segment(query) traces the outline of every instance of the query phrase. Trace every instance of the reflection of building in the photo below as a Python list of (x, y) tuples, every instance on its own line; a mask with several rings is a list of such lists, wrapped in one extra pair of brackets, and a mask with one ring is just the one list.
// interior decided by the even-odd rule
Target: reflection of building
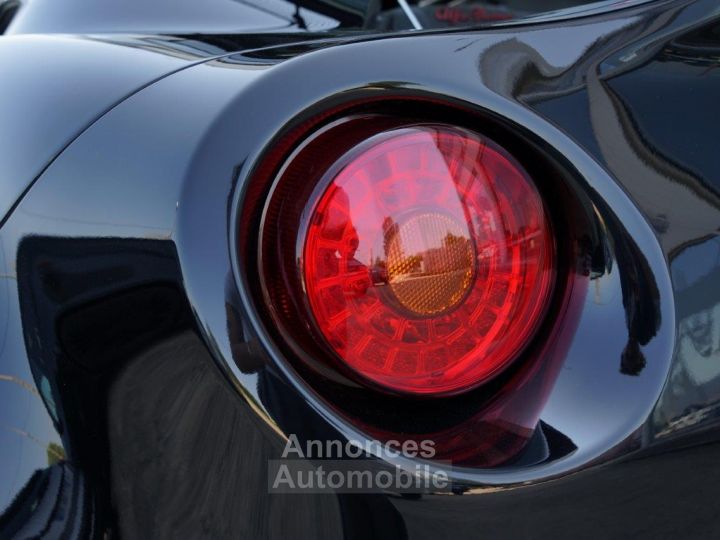
[(443, 216), (432, 214), (427, 214), (412, 218), (401, 226), (388, 217), (383, 221), (383, 247), (388, 273), (391, 278), (411, 275), (433, 275), (463, 270), (472, 271), (474, 252), (470, 239), (465, 236), (456, 223)]
[(453, 235), (450, 231), (443, 240), (443, 247), (427, 249), (422, 255), (422, 272), (428, 274), (435, 274), (468, 269), (472, 256), (473, 251), (471, 243), (468, 238)]
[(675, 258), (672, 263), (673, 277), (678, 293), (676, 307), (678, 319), (678, 331), (676, 361), (673, 365), (667, 389), (661, 397), (654, 413), (654, 421), (659, 430), (656, 436), (661, 437), (692, 427), (709, 416), (720, 417), (719, 405), (720, 387), (720, 302), (707, 292), (720, 290), (720, 269), (716, 264), (720, 257), (720, 239), (716, 238), (705, 243), (686, 249)]
[(384, 248), (387, 259), (387, 279), (397, 300), (405, 307), (416, 313), (426, 315), (441, 312), (458, 303), (471, 285), (474, 268), (474, 252), (470, 239), (465, 236), (457, 222), (443, 215), (427, 213), (412, 217), (399, 226), (387, 217), (384, 223)]
[(403, 259), (403, 253), (402, 244), (399, 240), (399, 225), (388, 216), (383, 221), (382, 227), (383, 233), (383, 251), (386, 261), (398, 261)]

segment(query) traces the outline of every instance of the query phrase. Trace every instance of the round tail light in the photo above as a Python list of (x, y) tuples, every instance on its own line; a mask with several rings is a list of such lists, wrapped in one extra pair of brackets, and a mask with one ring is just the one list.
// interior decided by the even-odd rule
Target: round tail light
[[(386, 130), (349, 147), (329, 158), (327, 148), (315, 149), (315, 160), (307, 151), (280, 175), (292, 177), (289, 188), (296, 187), (296, 199), (286, 185), (283, 197), (271, 196), (264, 223), (282, 234), (271, 234), (263, 227), (261, 242), (261, 269), (266, 287), (285, 291), (278, 296), (270, 292), (269, 303), (286, 326), (294, 326), (314, 335), (320, 349), (327, 352), (328, 361), (368, 385), (394, 393), (434, 396), (458, 394), (488, 382), (517, 359), (534, 335), (548, 306), (555, 279), (554, 241), (543, 201), (528, 174), (509, 153), (488, 139), (470, 131), (446, 125), (417, 125)], [(292, 244), (294, 258), (278, 256)], [(295, 311), (282, 308), (282, 303), (299, 306)], [(285, 267), (292, 261), (295, 268), (278, 268), (273, 261)]]

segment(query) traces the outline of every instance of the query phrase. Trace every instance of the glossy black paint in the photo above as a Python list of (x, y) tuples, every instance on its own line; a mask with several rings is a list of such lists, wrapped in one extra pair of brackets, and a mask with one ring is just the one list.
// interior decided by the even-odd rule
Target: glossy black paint
[[(262, 2), (229, 0), (206, 0), (201, 3), (190, 0), (155, 0), (151, 2), (132, 0), (121, 3), (96, 2), (91, 0), (70, 0), (60, 3), (49, 0), (31, 0), (21, 7), (7, 33), (72, 33), (79, 34), (116, 32), (152, 34), (175, 33), (193, 33), (210, 30), (215, 33), (236, 34), (259, 31), (299, 31), (304, 29), (299, 24), (294, 3), (284, 0), (266, 0)], [(307, 30), (326, 30), (338, 26), (338, 20), (304, 9), (300, 12)]]
[[(139, 0), (127, 0), (123, 3), (99, 2), (92, 0), (65, 0), (62, 4), (49, 0), (3, 0), (13, 4), (12, 20), (8, 15), (8, 34), (85, 34), (108, 33), (173, 34), (219, 34), (238, 35), (263, 32), (273, 33), (294, 32), (308, 33), (341, 30), (386, 32), (409, 30), (414, 28), (405, 11), (397, 3), (377, 0), (205, 0), (201, 5), (192, 0), (154, 0), (150, 3)], [(492, 7), (486, 15), (459, 21), (438, 12), (438, 6), (412, 7), (416, 17), (422, 20), (421, 27), (426, 29), (473, 25), (480, 26), (492, 26), (521, 24), (528, 19), (539, 21), (561, 18), (568, 19), (602, 13), (648, 2), (652, 0), (546, 0), (542, 2), (511, 0), (497, 12)], [(484, 7), (469, 5), (470, 14), (477, 7)], [(493, 18), (492, 13), (504, 15)]]
[(116, 37), (75, 39), (64, 36), (18, 36), (3, 39), (0, 54), (3, 84), (0, 102), (0, 164), (0, 222), (27, 187), (62, 150), (97, 118), (137, 90), (174, 71), (223, 53), (198, 42), (184, 42), (179, 39), (155, 37), (126, 38)]
[[(13, 200), (47, 166), (0, 229), (0, 319), (2, 328), (0, 435), (5, 453), (0, 461), (0, 508), (6, 510), (0, 526), (50, 532), (62, 528), (88, 536), (113, 531), (123, 536), (265, 536), (429, 538), (437, 535), (532, 537), (717, 535), (717, 384), (719, 247), (718, 163), (711, 154), (720, 108), (716, 102), (719, 11), (714, 1), (667, 2), (577, 21), (473, 32), (407, 36), (348, 44), (312, 43), (247, 51), (151, 72), (152, 79), (184, 67), (148, 86), (140, 76), (119, 97), (85, 108), (96, 116), (67, 128), (54, 144), (40, 145), (25, 168), (11, 175), (21, 187), (0, 200)], [(453, 470), (459, 496), (425, 495), (417, 500), (388, 495), (269, 495), (266, 488), (267, 459), (278, 456), (288, 432), (307, 438), (363, 437), (362, 432), (298, 377), (264, 327), (248, 290), (254, 286), (250, 261), (236, 257), (235, 229), (253, 170), (267, 148), (287, 126), (323, 109), (374, 96), (437, 96), (513, 132), (552, 160), (601, 226), (607, 252), (590, 264), (587, 296), (557, 380), (540, 419), (572, 444), (537, 461), (487, 470)], [(167, 61), (164, 52), (118, 44), (112, 48), (140, 55), (133, 66)], [(52, 510), (57, 500), (73, 500), (68, 513)], [(33, 501), (46, 510), (28, 516)], [(69, 48), (88, 46), (78, 38)]]

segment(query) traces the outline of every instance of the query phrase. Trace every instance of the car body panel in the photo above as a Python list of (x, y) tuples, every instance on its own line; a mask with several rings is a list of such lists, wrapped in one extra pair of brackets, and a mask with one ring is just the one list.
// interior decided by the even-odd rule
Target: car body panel
[[(0, 129), (0, 178), (0, 215), (4, 216), (30, 184), (54, 158), (82, 131), (105, 112), (137, 90), (171, 72), (201, 61), (211, 55), (206, 50), (172, 48), (173, 40), (158, 38), (151, 40), (127, 37), (123, 39), (75, 38), (68, 36), (15, 36), (4, 38), (0, 49), (3, 85), (0, 91), (0, 115), (3, 119)], [(157, 54), (145, 54), (144, 49), (154, 50)]]
[[(720, 209), (717, 192), (718, 162), (708, 156), (720, 107), (711, 97), (717, 85), (716, 49), (697, 46), (697, 35), (720, 26), (715, 2), (699, 0), (661, 3), (579, 20), (505, 29), (353, 39), (353, 43), (298, 43), (222, 55), (185, 68), (133, 93), (83, 131), (37, 179), (0, 230), (3, 264), (0, 298), (7, 307), (2, 367), (17, 383), (3, 395), (3, 423), (10, 426), (21, 471), (0, 460), (0, 475), (16, 473), (3, 509), (35, 470), (49, 467), (48, 445), (82, 473), (85, 503), (77, 508), (86, 534), (114, 530), (127, 537), (192, 535), (269, 537), (428, 538), (452, 532), (454, 537), (571, 537), (716, 535), (717, 435), (717, 339)], [(300, 378), (268, 336), (254, 309), (235, 242), (242, 200), (260, 158), (289, 122), (311, 111), (375, 96), (438, 96), (513, 126), (560, 160), (606, 222), (614, 264), (598, 269), (589, 286), (564, 362), (540, 420), (565, 436), (574, 447), (528, 465), (453, 471), (456, 495), (430, 494), (411, 499), (392, 493), (356, 495), (277, 495), (267, 491), (267, 460), (279, 456), (288, 433), (321, 439), (365, 436)], [(627, 368), (623, 347), (633, 338), (641, 343), (646, 362)], [(685, 134), (682, 143), (673, 144), (672, 131)], [(154, 328), (138, 333), (135, 323)], [(132, 334), (136, 342), (120, 346)]]

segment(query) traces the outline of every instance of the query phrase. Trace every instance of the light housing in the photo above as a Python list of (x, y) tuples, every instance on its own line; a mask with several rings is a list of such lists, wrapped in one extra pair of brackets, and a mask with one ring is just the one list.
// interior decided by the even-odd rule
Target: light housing
[(406, 123), (384, 118), (366, 119), (333, 124), (302, 143), (279, 170), (262, 216), (259, 247), (259, 269), (266, 306), (279, 329), (304, 363), (332, 378), (334, 372), (363, 385), (386, 393), (431, 397), (462, 394), (491, 380), (517, 360), (533, 338), (547, 310), (556, 280), (555, 241), (543, 200), (529, 175), (510, 153), (486, 137), (469, 130), (441, 123)]

